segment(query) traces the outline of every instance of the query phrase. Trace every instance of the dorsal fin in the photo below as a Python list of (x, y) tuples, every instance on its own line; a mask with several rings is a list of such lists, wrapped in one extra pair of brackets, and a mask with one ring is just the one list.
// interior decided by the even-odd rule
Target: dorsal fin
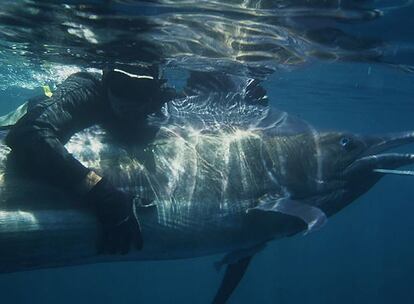
[(262, 86), (260, 81), (255, 79), (231, 75), (221, 72), (206, 72), (192, 71), (187, 81), (187, 83), (183, 91), (185, 95), (190, 96), (211, 94), (212, 93), (220, 93), (224, 94), (233, 93), (239, 93), (247, 104), (255, 104), (263, 106), (267, 106), (268, 104), (267, 92)]
[(238, 89), (235, 83), (227, 74), (220, 72), (209, 72), (191, 71), (189, 76), (187, 80), (186, 86), (184, 90), (187, 95), (195, 95), (204, 94), (208, 92), (234, 92)]
[(308, 132), (312, 132), (312, 128), (307, 123), (284, 112), (269, 106), (266, 91), (262, 86), (260, 81), (250, 78), (231, 75), (219, 72), (191, 72), (182, 96), (167, 103), (162, 109), (162, 115), (153, 115), (148, 119), (148, 123), (153, 126), (160, 127), (175, 128), (174, 132), (183, 136), (189, 131), (216, 132), (234, 132), (234, 130), (246, 130), (251, 131), (262, 130), (263, 134), (275, 136), (282, 134), (294, 134)]

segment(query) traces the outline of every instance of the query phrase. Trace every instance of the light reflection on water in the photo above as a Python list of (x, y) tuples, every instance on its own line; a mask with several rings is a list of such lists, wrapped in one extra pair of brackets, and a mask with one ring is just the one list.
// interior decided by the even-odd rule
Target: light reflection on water
[(405, 1), (393, 2), (392, 6), (381, 1), (307, 1), (297, 0), (263, 1), (108, 1), (104, 4), (98, 4), (94, 1), (80, 1), (50, 2), (26, 0), (17, 2), (3, 0), (0, 18), (0, 63), (7, 72), (0, 79), (2, 90), (6, 87), (4, 83), (29, 86), (55, 79), (56, 73), (62, 74), (62, 65), (83, 68), (101, 68), (109, 62), (121, 62), (130, 64), (159, 62), (165, 65), (186, 69), (207, 71), (216, 70), (262, 78), (277, 70), (288, 70), (319, 60), (331, 62), (339, 61), (392, 62), (410, 70), (406, 65), (411, 63), (412, 46), (399, 43), (398, 39), (391, 41), (385, 32), (366, 31), (373, 25), (381, 25), (395, 9), (410, 5)]

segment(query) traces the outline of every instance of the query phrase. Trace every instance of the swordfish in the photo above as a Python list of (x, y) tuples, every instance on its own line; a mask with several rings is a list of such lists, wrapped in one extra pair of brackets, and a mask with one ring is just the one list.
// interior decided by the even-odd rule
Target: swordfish
[(142, 226), (144, 248), (139, 251), (133, 250), (127, 255), (99, 255), (98, 251), (101, 235), (100, 225), (92, 212), (67, 194), (40, 181), (15, 172), (8, 147), (0, 142), (0, 272), (4, 273), (92, 263), (139, 260), (181, 259), (223, 253), (224, 257), (216, 266), (227, 266), (224, 278), (212, 303), (225, 303), (241, 279), (255, 253), (263, 249), (266, 243), (302, 232), (309, 233), (322, 227), (328, 218), (341, 210), (366, 192), (385, 175), (397, 168), (414, 163), (414, 154), (391, 153), (390, 149), (414, 142), (414, 131), (377, 135), (363, 135), (344, 132), (320, 132), (302, 120), (249, 99), (249, 92), (203, 92), (169, 102), (163, 109), (163, 117), (150, 116), (148, 122), (159, 129), (155, 138), (148, 144), (128, 147), (116, 145), (98, 125), (73, 136), (65, 147), (86, 166), (107, 177), (118, 187), (135, 195), (134, 210)]

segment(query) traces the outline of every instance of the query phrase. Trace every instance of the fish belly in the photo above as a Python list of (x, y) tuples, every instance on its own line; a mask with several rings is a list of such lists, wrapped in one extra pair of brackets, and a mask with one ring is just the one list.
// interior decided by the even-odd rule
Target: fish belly
[(133, 260), (145, 260), (176, 259), (194, 257), (229, 251), (249, 243), (250, 239), (246, 237), (245, 231), (247, 227), (243, 226), (243, 213), (235, 213), (223, 215), (198, 216), (195, 212), (180, 216), (168, 216), (152, 210), (141, 211), (140, 218), (144, 240), (144, 249), (140, 251), (133, 250), (127, 255), (98, 255), (101, 237), (101, 227), (95, 216), (86, 210), (66, 209), (58, 210), (35, 210), (31, 211), (11, 210), (0, 211), (0, 272), (12, 272), (43, 268), (56, 267), (112, 261)]

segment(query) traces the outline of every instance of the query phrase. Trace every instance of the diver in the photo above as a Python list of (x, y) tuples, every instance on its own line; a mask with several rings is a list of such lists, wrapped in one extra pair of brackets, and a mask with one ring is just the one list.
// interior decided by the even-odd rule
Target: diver
[(64, 146), (75, 133), (97, 124), (116, 135), (125, 135), (124, 141), (129, 141), (128, 134), (138, 135), (142, 139), (149, 138), (155, 134), (145, 123), (147, 115), (159, 112), (164, 103), (176, 97), (176, 91), (166, 85), (166, 80), (159, 77), (158, 65), (148, 67), (117, 66), (103, 70), (102, 78), (98, 73), (79, 72), (71, 75), (58, 87), (51, 97), (35, 98), (36, 102), (29, 102), (28, 112), (10, 129), (5, 142), (12, 149), (10, 156), (23, 172), (30, 172), (34, 178), (40, 178), (72, 195), (79, 197), (86, 206), (93, 209), (103, 227), (103, 237), (101, 253), (124, 254), (128, 253), (132, 246), (142, 250), (143, 244), (139, 222), (133, 210), (133, 196), (116, 188), (109, 180), (84, 166), (68, 152)]

